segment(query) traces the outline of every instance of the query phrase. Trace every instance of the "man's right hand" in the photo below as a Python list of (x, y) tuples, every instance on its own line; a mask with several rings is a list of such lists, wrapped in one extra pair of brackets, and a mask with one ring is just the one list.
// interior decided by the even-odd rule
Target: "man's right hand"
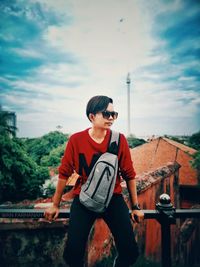
[(46, 209), (44, 213), (44, 217), (49, 221), (51, 222), (52, 221), (57, 219), (59, 212), (59, 208), (53, 205), (53, 206)]
[(58, 179), (57, 188), (56, 186), (56, 191), (53, 197), (53, 206), (50, 207), (46, 209), (44, 213), (44, 217), (50, 222), (53, 220), (56, 220), (57, 216), (58, 218), (59, 210), (59, 204), (61, 200), (62, 194), (66, 185), (66, 180), (62, 179)]

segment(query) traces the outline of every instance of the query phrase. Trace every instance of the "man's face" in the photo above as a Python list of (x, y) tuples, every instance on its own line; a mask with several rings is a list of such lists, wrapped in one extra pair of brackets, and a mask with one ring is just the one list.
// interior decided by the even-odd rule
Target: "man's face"
[[(91, 121), (94, 127), (96, 128), (100, 128), (107, 129), (111, 127), (114, 122), (114, 120), (112, 112), (114, 112), (114, 108), (112, 103), (109, 103), (105, 111), (106, 112), (98, 112), (98, 113), (94, 115), (95, 114), (90, 114)], [(109, 113), (110, 111), (111, 113), (111, 114)]]

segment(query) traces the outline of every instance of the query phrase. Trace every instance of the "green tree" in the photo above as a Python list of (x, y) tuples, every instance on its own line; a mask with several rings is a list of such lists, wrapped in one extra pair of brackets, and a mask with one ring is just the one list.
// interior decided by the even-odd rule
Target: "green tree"
[(199, 185), (200, 183), (200, 150), (198, 151), (193, 156), (193, 160), (191, 162), (192, 167), (197, 170), (197, 176)]
[(189, 146), (193, 147), (195, 149), (200, 150), (200, 131), (196, 133), (195, 133), (192, 135), (191, 136), (189, 139)]
[(130, 134), (127, 138), (128, 143), (130, 148), (133, 148), (143, 144), (147, 142), (143, 139), (136, 138), (135, 136), (131, 135)]
[(43, 166), (56, 167), (60, 164), (61, 160), (62, 155), (63, 156), (66, 145), (67, 144), (63, 144), (59, 146), (58, 147), (51, 150), (49, 154), (50, 155), (43, 156), (40, 161), (41, 165)]
[(194, 158), (192, 162), (192, 167), (196, 169), (197, 170), (199, 185), (200, 183), (200, 149), (198, 152), (193, 155), (193, 159)]
[(0, 169), (0, 202), (8, 201), (16, 201), (21, 200), (27, 198), (31, 199), (35, 198), (40, 195), (40, 187), (44, 182), (45, 179), (49, 178), (48, 168), (43, 168), (38, 166), (27, 154), (25, 148), (23, 144), (20, 140), (14, 137), (12, 139), (10, 133), (14, 136), (13, 131), (16, 132), (16, 127), (9, 125), (9, 119), (10, 113), (0, 110)]
[(51, 132), (39, 138), (29, 139), (27, 139), (23, 140), (26, 146), (26, 148), (28, 153), (36, 163), (40, 165), (41, 163), (41, 159), (45, 156), (49, 155), (52, 149), (56, 148), (61, 145), (65, 143), (68, 139), (68, 135), (62, 133), (58, 131), (53, 131), (55, 132)]
[(44, 168), (37, 165), (27, 154), (22, 143), (19, 139), (14, 138), (10, 138), (6, 135), (0, 137), (0, 147), (1, 151), (0, 158), (0, 200), (1, 202), (9, 200), (10, 201), (17, 201), (25, 199), (34, 199), (40, 196), (40, 187), (44, 182), (45, 180), (49, 178), (48, 168)]
[(166, 135), (163, 136), (165, 137), (172, 140), (182, 144), (185, 144), (185, 139), (184, 139), (181, 137)]
[(193, 155), (193, 159), (191, 163), (193, 168), (195, 168), (197, 170), (199, 185), (200, 183), (200, 131), (196, 133), (195, 133), (189, 138), (188, 145), (192, 147), (197, 150), (199, 150)]

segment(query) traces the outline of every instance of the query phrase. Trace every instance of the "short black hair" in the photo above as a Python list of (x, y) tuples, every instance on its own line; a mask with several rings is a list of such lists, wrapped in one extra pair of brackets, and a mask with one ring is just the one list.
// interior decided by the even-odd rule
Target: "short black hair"
[(105, 111), (108, 106), (109, 103), (113, 103), (113, 102), (112, 98), (108, 97), (109, 96), (98, 95), (93, 97), (88, 101), (86, 109), (86, 114), (89, 120), (90, 120), (89, 115), (91, 113), (95, 115), (96, 114), (99, 112)]

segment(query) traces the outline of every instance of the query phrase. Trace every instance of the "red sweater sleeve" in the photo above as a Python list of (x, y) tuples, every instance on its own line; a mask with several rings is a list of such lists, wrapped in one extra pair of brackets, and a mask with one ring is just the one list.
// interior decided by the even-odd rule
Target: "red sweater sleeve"
[(130, 180), (135, 179), (136, 174), (134, 169), (133, 167), (133, 163), (131, 157), (130, 151), (127, 140), (123, 134), (120, 134), (120, 142), (119, 159), (119, 165), (121, 174), (123, 179), (127, 181)]
[(58, 170), (59, 172), (59, 179), (66, 179), (70, 177), (73, 174), (74, 170), (74, 164), (73, 159), (74, 151), (72, 138), (70, 137), (65, 150), (64, 155), (61, 161), (61, 165), (60, 165)]

